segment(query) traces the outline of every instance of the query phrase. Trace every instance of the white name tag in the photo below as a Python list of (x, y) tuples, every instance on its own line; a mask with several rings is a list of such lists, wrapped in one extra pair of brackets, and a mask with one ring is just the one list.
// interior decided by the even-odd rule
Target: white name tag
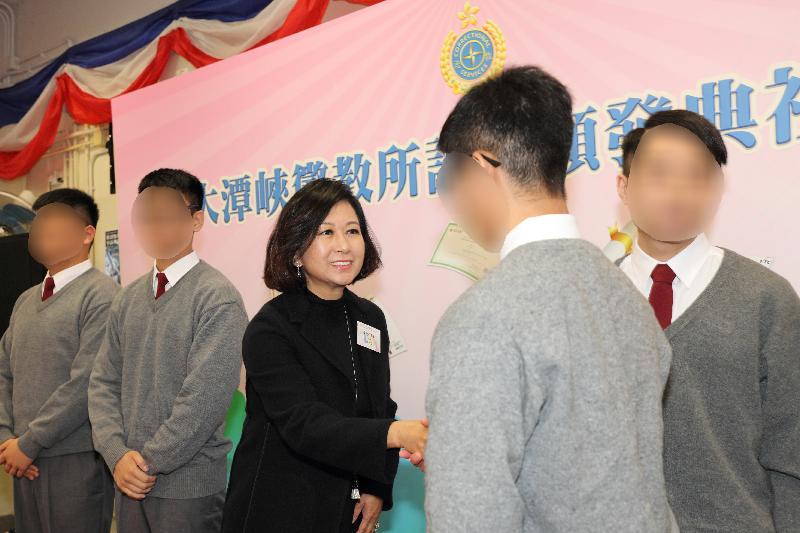
[(380, 330), (359, 321), (357, 321), (357, 344), (370, 349), (380, 354), (381, 348)]

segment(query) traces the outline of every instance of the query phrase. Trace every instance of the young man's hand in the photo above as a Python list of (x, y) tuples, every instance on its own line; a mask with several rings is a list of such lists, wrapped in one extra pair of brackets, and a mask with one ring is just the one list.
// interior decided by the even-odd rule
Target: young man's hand
[[(413, 465), (418, 467), (422, 472), (426, 472), (426, 468), (423, 453), (418, 451), (413, 453), (405, 449), (401, 449), (399, 452), (399, 457), (405, 459), (409, 460)], [(423, 419), (421, 422), (424, 427), (427, 428), (429, 427), (429, 423), (428, 419)]]
[(411, 464), (419, 468), (422, 472), (426, 472), (426, 467), (425, 463), (424, 458), (421, 453), (412, 453), (402, 448), (399, 452), (399, 457), (405, 459), (409, 460)]
[(25, 472), (24, 475), (28, 480), (32, 481), (39, 477), (39, 471), (37, 466), (33, 464), (31, 464)]
[(18, 438), (11, 438), (0, 444), (0, 463), (4, 464), (4, 469), (8, 474), (18, 478), (23, 477), (34, 460), (30, 458), (19, 448), (18, 442)]
[(147, 474), (148, 466), (140, 453), (136, 451), (129, 451), (118, 461), (114, 468), (113, 477), (117, 486), (124, 494), (133, 499), (138, 500), (142, 500), (152, 489), (156, 481), (156, 477)]

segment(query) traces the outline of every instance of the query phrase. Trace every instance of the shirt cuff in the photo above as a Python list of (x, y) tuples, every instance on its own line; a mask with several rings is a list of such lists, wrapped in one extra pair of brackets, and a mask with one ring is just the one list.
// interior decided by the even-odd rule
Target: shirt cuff
[(32, 460), (35, 460), (43, 447), (42, 445), (37, 442), (29, 430), (27, 430), (18, 440), (18, 445), (21, 451)]

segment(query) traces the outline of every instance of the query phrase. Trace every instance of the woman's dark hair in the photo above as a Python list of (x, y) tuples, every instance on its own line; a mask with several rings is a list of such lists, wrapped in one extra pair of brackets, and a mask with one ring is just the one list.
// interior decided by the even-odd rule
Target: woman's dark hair
[(282, 292), (299, 289), (305, 286), (305, 276), (298, 277), (294, 261), (307, 250), (328, 214), (337, 203), (345, 201), (351, 205), (356, 213), (365, 245), (364, 261), (361, 269), (354, 281), (362, 280), (381, 267), (380, 253), (369, 228), (362, 207), (348, 186), (341, 181), (330, 179), (317, 179), (305, 185), (292, 196), (283, 208), (267, 245), (263, 279), (267, 287)]
[(627, 133), (624, 139), (622, 148), (623, 156), (623, 175), (629, 176), (630, 170), (635, 153), (644, 134), (648, 130), (663, 125), (668, 124), (681, 127), (689, 131), (703, 143), (719, 165), (723, 167), (727, 162), (727, 152), (722, 135), (715, 125), (703, 116), (697, 113), (682, 109), (676, 109), (657, 112), (650, 116), (642, 127), (634, 129)]

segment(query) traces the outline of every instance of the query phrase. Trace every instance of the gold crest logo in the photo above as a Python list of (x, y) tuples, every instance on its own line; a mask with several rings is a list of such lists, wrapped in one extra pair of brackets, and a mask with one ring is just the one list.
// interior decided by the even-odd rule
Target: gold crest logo
[(506, 46), (503, 34), (496, 22), (487, 19), (483, 26), (479, 26), (477, 15), (481, 9), (467, 1), (457, 16), (461, 24), (461, 34), (451, 30), (446, 37), (440, 54), (440, 67), (444, 80), (456, 94), (463, 94), (473, 85), (502, 71), (506, 57)]

